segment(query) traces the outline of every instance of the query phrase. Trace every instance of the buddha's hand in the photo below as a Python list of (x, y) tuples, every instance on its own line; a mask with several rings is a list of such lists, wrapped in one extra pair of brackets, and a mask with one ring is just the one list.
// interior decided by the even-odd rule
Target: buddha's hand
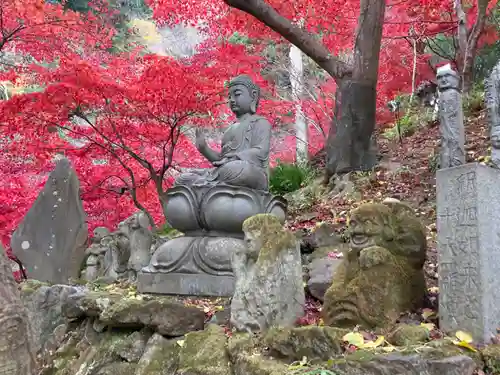
[(202, 129), (198, 128), (196, 128), (195, 133), (196, 138), (195, 140), (195, 144), (198, 149), (204, 148), (206, 146), (206, 142), (204, 134)]
[(216, 167), (219, 167), (225, 164), (230, 161), (230, 159), (226, 157), (223, 158), (219, 160), (217, 160), (211, 163)]

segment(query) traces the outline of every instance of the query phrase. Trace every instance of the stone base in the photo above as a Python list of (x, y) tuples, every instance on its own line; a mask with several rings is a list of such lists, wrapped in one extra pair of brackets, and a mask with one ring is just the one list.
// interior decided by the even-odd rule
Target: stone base
[(235, 279), (231, 276), (219, 276), (203, 274), (162, 273), (146, 273), (142, 272), (138, 274), (138, 292), (143, 293), (179, 295), (208, 296), (226, 297), (230, 297), (234, 294)]

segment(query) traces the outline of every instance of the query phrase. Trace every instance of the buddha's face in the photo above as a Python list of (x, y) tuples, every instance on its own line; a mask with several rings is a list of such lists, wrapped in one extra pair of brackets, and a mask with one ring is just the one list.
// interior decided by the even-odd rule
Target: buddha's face
[(230, 86), (228, 99), (230, 108), (235, 115), (239, 117), (245, 114), (255, 112), (254, 107), (255, 109), (256, 98), (257, 92), (250, 92), (246, 86), (238, 84), (231, 87)]

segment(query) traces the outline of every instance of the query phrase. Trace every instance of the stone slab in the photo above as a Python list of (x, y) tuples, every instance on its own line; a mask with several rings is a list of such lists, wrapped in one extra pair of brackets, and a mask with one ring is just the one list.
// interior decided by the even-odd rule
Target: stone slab
[(218, 276), (202, 274), (161, 273), (147, 273), (141, 272), (138, 276), (138, 292), (143, 293), (178, 295), (209, 296), (224, 297), (230, 297), (234, 294), (235, 280), (234, 276)]
[(80, 197), (80, 186), (78, 178), (69, 161), (63, 158), (57, 162), (55, 169), (51, 172), (43, 189), (20, 224), (12, 235), (11, 246), (13, 252), (21, 261), (25, 267), (28, 278), (56, 284), (67, 284), (70, 278), (76, 279), (80, 277), (81, 266), (85, 256), (85, 249), (87, 245), (88, 231), (85, 214)]
[(439, 273), (439, 304), (440, 328), (447, 332), (462, 330), (468, 332), (479, 342), (488, 342), (500, 323), (500, 259), (500, 171), (477, 163), (472, 163), (440, 170), (437, 173), (437, 217)]

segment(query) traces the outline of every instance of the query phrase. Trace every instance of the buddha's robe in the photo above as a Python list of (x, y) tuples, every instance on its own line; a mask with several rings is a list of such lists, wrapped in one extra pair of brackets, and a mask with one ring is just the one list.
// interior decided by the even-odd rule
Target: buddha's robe
[(218, 183), (222, 182), (235, 186), (241, 186), (261, 190), (268, 190), (268, 169), (271, 132), (271, 125), (265, 118), (257, 115), (251, 115), (238, 122), (233, 123), (226, 131), (223, 136), (220, 155), (212, 150), (199, 150), (211, 162), (221, 160), (229, 154), (234, 154), (227, 163), (219, 167), (204, 169), (196, 169), (180, 175), (176, 181), (176, 185), (200, 185)]

